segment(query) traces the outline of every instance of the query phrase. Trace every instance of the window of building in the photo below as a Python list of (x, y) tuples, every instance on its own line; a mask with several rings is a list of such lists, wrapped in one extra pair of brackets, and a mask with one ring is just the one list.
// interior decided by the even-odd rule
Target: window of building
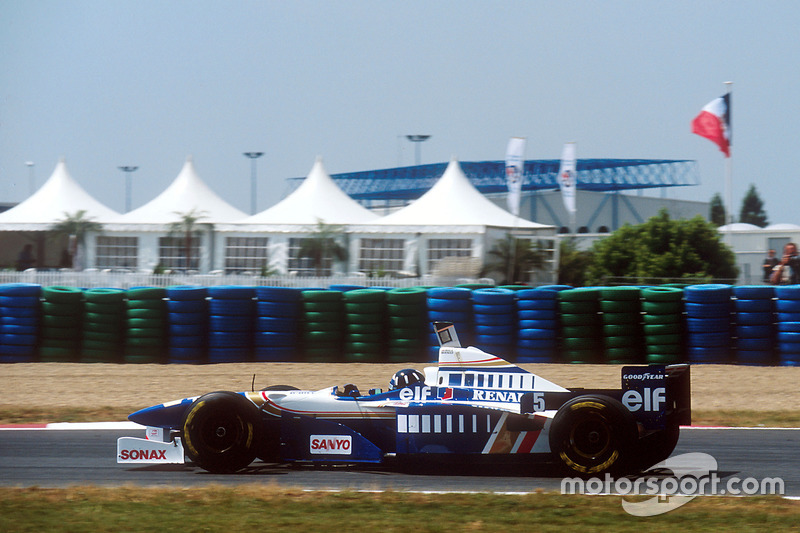
[(104, 269), (109, 268), (137, 268), (138, 264), (138, 237), (133, 237), (98, 236), (96, 243), (96, 267)]
[(437, 261), (445, 257), (472, 257), (472, 239), (430, 239), (428, 242), (428, 271), (431, 272), (435, 269)]
[(258, 273), (264, 268), (268, 266), (268, 237), (227, 237), (225, 247), (225, 273), (236, 273), (246, 271)]
[(308, 238), (290, 238), (288, 252), (288, 268), (289, 272), (296, 272), (298, 276), (330, 276), (332, 272), (332, 266), (333, 262), (331, 256), (324, 257), (318, 273), (312, 259), (307, 257), (301, 258), (299, 254), (302, 244)]
[(172, 237), (168, 236), (159, 238), (159, 261), (161, 266), (166, 269), (184, 269), (197, 270), (199, 267), (201, 244), (201, 237), (197, 236), (192, 239), (190, 253), (190, 261), (188, 265), (187, 264), (185, 241), (184, 237)]
[(360, 243), (359, 271), (364, 272), (376, 272), (380, 271), (393, 273), (403, 270), (404, 256), (404, 239), (361, 238)]

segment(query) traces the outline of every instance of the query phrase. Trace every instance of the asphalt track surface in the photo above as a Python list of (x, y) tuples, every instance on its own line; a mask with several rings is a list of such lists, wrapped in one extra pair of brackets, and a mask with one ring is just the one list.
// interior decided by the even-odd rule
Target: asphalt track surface
[[(256, 462), (244, 471), (233, 475), (213, 475), (191, 465), (165, 465), (137, 466), (116, 464), (116, 438), (123, 436), (143, 437), (142, 430), (0, 429), (0, 487), (65, 487), (79, 485), (116, 486), (120, 485), (186, 487), (210, 484), (232, 485), (252, 483), (315, 490), (386, 490), (401, 491), (525, 493), (537, 490), (559, 491), (562, 478), (547, 467), (528, 468), (469, 470), (455, 471), (448, 467), (435, 473), (409, 472), (383, 467), (356, 467), (300, 468)], [(800, 497), (800, 429), (724, 429), (684, 428), (674, 454), (700, 452), (712, 455), (718, 463), (718, 475), (723, 481), (733, 477), (762, 479), (770, 477), (782, 477), (786, 496)]]

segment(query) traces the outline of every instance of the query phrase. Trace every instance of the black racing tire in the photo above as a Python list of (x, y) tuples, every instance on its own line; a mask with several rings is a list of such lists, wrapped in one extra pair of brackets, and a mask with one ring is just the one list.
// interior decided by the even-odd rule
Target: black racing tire
[(625, 473), (629, 470), (637, 442), (637, 426), (631, 413), (618, 401), (610, 397), (599, 395), (584, 395), (572, 399), (561, 406), (552, 421), (549, 438), (550, 447), (556, 459), (570, 474), (582, 476), (596, 476), (608, 473), (616, 475)]
[(676, 424), (669, 424), (665, 429), (652, 433), (641, 438), (638, 442), (636, 448), (636, 454), (632, 464), (633, 470), (640, 471), (644, 471), (656, 464), (668, 458), (674, 450), (678, 442), (680, 435), (680, 427)]
[(260, 431), (258, 410), (251, 402), (241, 395), (227, 391), (218, 391), (203, 395), (193, 402), (184, 414), (181, 424), (184, 449), (188, 458), (198, 466), (212, 473), (234, 473), (249, 465), (256, 457)]

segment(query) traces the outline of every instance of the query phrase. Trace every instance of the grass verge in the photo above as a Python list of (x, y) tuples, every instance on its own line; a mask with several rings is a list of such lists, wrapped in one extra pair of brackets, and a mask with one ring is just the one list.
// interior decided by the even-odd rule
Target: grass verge
[(325, 493), (276, 488), (268, 485), (244, 485), (236, 487), (212, 486), (182, 489), (124, 487), (114, 488), (79, 487), (66, 489), (0, 489), (0, 531), (9, 532), (57, 531), (62, 532), (177, 531), (237, 531), (267, 528), (271, 531), (345, 531), (356, 528), (360, 531), (403, 532), (411, 530), (424, 532), (537, 530), (543, 532), (561, 532), (570, 527), (579, 527), (581, 532), (608, 531), (641, 533), (643, 527), (657, 531), (777, 531), (794, 529), (800, 519), (800, 503), (775, 497), (726, 498), (720, 497), (698, 498), (667, 514), (646, 518), (637, 518), (624, 513), (619, 497), (569, 496), (552, 493), (521, 495), (471, 494), (431, 495), (400, 493)]
[[(54, 406), (43, 407), (17, 408), (5, 406), (0, 408), (0, 424), (20, 424), (62, 422), (85, 422), (118, 421), (126, 420), (128, 415), (140, 407), (123, 408), (115, 407), (79, 408), (66, 407), (62, 409)], [(693, 411), (693, 425), (700, 426), (733, 426), (756, 427), (800, 427), (800, 411), (763, 411), (723, 410), (705, 411)]]

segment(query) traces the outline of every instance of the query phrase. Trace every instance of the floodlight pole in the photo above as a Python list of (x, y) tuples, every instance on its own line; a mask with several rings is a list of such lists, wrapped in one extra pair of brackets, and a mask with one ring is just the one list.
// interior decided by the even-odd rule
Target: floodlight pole
[(410, 142), (415, 143), (415, 163), (418, 167), (421, 163), (420, 148), (420, 144), (425, 141), (429, 139), (432, 135), (421, 135), (406, 135), (406, 137)]
[(29, 170), (29, 191), (32, 196), (35, 191), (34, 162), (30, 161), (26, 161), (25, 163)]
[(125, 173), (125, 212), (129, 212), (131, 209), (131, 174), (139, 168), (138, 166), (120, 166), (117, 168)]
[(242, 154), (251, 160), (251, 214), (255, 214), (257, 209), (257, 170), (256, 159), (264, 155), (264, 152), (246, 152)]

